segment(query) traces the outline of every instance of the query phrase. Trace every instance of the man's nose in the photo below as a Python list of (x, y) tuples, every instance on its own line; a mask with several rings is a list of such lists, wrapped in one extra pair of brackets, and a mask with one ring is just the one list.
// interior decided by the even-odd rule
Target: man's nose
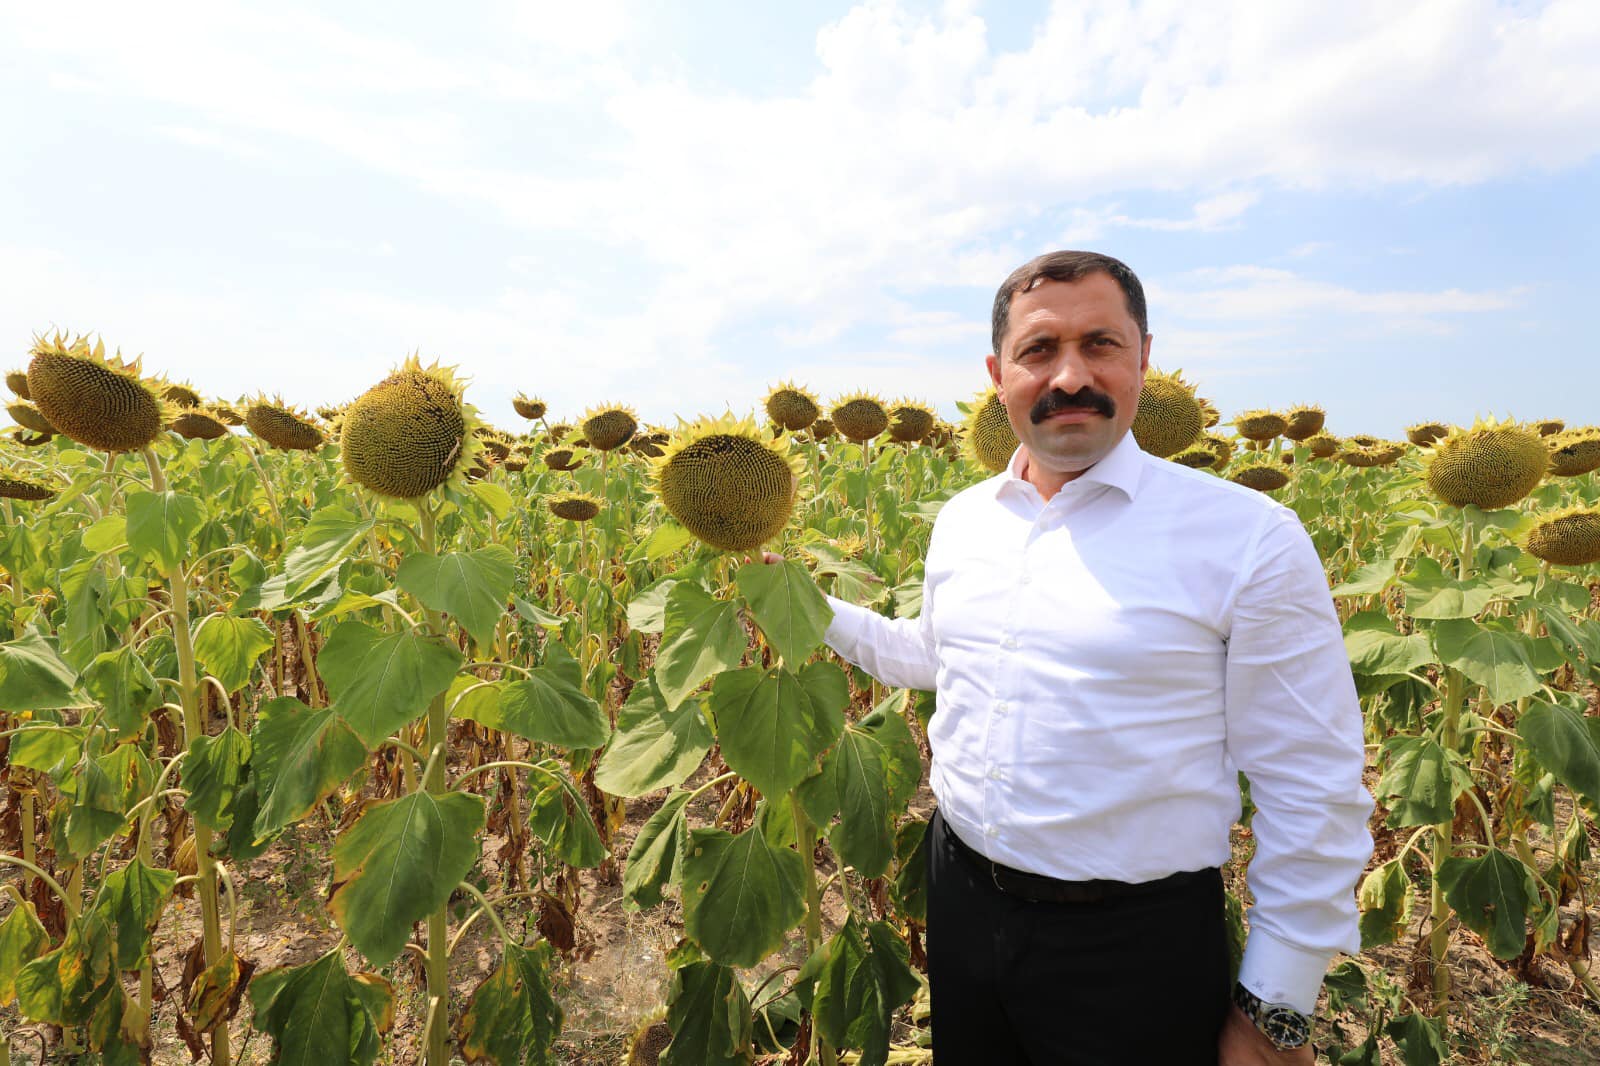
[(1061, 350), (1052, 369), (1051, 386), (1069, 394), (1075, 393), (1082, 388), (1092, 384), (1092, 376), (1087, 362), (1073, 345)]

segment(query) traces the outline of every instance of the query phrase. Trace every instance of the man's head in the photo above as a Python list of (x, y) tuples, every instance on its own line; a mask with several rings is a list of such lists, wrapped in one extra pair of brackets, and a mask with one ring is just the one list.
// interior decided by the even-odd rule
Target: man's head
[(1129, 267), (1114, 258), (1088, 252), (1060, 251), (1038, 257), (1013, 272), (997, 291), (993, 314), (993, 352), (986, 362), (1017, 436), (1028, 451), (1032, 481), (1044, 480), (1058, 487), (1103, 458), (1131, 426), (1151, 348), (1142, 286)]

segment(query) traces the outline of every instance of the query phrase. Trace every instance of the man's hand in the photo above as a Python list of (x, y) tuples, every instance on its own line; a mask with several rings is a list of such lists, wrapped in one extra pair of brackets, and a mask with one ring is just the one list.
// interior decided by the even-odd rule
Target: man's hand
[(1315, 1060), (1312, 1043), (1291, 1051), (1279, 1051), (1238, 1006), (1230, 1004), (1219, 1040), (1218, 1051), (1218, 1066), (1312, 1066)]

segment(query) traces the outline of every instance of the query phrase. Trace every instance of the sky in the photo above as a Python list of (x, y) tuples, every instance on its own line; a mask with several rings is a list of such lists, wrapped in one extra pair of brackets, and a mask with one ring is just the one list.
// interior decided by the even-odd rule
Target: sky
[(775, 3), (741, 0), (425, 3), (0, 3), (0, 369), (24, 365), (35, 333), (95, 333), (151, 370), (228, 399), (261, 390), (306, 407), (352, 399), (415, 350), (470, 377), (468, 396), (494, 424), (520, 429), (509, 399), (519, 391), (545, 398), (558, 418), (604, 403), (630, 403), (650, 423), (755, 408), (773, 383), (792, 379), (827, 399), (859, 389), (931, 402), (947, 416), (987, 383), (988, 313), (999, 281), (1030, 256), (1063, 246), (1108, 252), (1133, 266), (1148, 290), (1155, 367), (1181, 372), (1223, 411), (1322, 403), (1332, 432), (1397, 436), (1409, 422), (1493, 415), (1599, 423), (1600, 349), (1590, 315), (1600, 292), (1600, 11), (1596, 0), (1304, 0)]

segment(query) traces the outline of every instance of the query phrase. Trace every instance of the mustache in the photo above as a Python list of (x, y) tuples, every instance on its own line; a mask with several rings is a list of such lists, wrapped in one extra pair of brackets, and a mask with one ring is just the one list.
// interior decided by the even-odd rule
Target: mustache
[(1090, 387), (1086, 386), (1071, 394), (1059, 389), (1055, 389), (1039, 398), (1030, 409), (1030, 421), (1036, 425), (1051, 415), (1060, 411), (1091, 410), (1107, 418), (1114, 417), (1115, 405), (1111, 397)]

